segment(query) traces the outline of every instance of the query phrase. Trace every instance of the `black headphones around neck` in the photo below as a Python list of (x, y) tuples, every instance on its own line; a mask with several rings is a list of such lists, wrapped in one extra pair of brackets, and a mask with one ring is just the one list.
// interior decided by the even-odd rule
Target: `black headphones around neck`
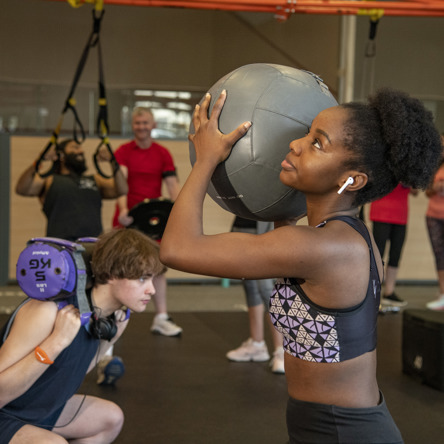
[(114, 338), (117, 332), (117, 326), (114, 313), (107, 317), (101, 317), (93, 312), (91, 316), (88, 330), (92, 337), (102, 340), (107, 340), (109, 341)]

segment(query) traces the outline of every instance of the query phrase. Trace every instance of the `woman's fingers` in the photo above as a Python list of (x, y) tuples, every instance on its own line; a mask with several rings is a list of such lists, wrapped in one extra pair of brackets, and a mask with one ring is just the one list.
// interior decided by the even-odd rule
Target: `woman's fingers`
[(203, 123), (204, 122), (209, 119), (208, 118), (208, 110), (210, 105), (211, 99), (211, 95), (207, 92), (199, 108), (199, 117)]
[[(226, 90), (223, 90), (218, 98), (214, 104), (212, 109), (210, 119), (212, 120), (216, 120), (217, 123), (218, 121), (221, 113), (226, 100), (227, 95)], [(211, 98), (210, 94), (207, 93), (204, 103), (206, 108), (207, 110), (211, 99)]]
[(247, 121), (240, 125), (233, 131), (226, 136), (227, 137), (227, 141), (231, 147), (232, 146), (240, 139), (240, 138), (244, 136), (252, 125), (251, 121)]
[(200, 126), (210, 120), (214, 120), (218, 121), (221, 112), (223, 108), (223, 104), (225, 103), (226, 96), (226, 92), (224, 89), (216, 102), (213, 107), (210, 117), (208, 116), (208, 112), (211, 100), (211, 95), (207, 92), (201, 105), (196, 105), (195, 110), (193, 114), (193, 124), (195, 132), (197, 132)]
[(208, 92), (201, 104), (196, 106), (193, 117), (194, 134), (189, 134), (188, 139), (194, 144), (197, 152), (201, 146), (212, 147), (212, 151), (219, 161), (225, 160), (229, 154), (233, 145), (242, 137), (244, 136), (253, 123), (248, 121), (241, 124), (234, 130), (227, 134), (223, 134), (219, 129), (219, 118), (223, 109), (227, 96), (226, 90), (223, 90), (213, 106), (210, 116), (208, 116), (208, 111), (211, 100), (211, 96)]

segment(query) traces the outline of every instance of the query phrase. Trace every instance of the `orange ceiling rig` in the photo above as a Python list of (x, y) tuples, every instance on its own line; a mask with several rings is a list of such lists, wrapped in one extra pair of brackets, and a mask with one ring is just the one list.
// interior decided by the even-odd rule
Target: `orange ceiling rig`
[(78, 6), (86, 2), (91, 3), (100, 2), (101, 4), (134, 6), (206, 9), (233, 11), (263, 12), (274, 13), (278, 20), (286, 20), (291, 14), (319, 14), (342, 15), (366, 15), (371, 17), (394, 16), (439, 17), (444, 17), (444, 0), (365, 0), (209, 0), (86, 0), (52, 0), (56, 1), (67, 1), (73, 5)]

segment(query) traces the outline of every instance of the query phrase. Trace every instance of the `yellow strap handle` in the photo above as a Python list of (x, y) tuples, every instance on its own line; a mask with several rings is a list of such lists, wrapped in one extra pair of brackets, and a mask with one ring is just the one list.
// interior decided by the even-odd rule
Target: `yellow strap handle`
[[(108, 129), (104, 121), (102, 119), (100, 122), (100, 130), (103, 138), (107, 138), (108, 133)], [(104, 143), (108, 143), (108, 141), (104, 141)]]
[(103, 6), (104, 0), (67, 0), (70, 5), (75, 8), (77, 8), (81, 6), (85, 3), (94, 3), (96, 12), (97, 11), (101, 11), (103, 10)]
[(384, 9), (378, 9), (372, 8), (374, 9), (359, 9), (357, 13), (357, 15), (365, 15), (370, 16), (370, 20), (374, 21), (375, 22), (379, 20), (384, 14)]

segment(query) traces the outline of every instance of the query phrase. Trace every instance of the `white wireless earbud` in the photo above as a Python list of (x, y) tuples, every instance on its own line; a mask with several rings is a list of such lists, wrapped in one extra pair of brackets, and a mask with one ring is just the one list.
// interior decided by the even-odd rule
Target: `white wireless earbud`
[(339, 194), (343, 194), (342, 193), (347, 187), (348, 186), (354, 183), (354, 179), (350, 176), (346, 181), (343, 186), (339, 189), (337, 193)]

